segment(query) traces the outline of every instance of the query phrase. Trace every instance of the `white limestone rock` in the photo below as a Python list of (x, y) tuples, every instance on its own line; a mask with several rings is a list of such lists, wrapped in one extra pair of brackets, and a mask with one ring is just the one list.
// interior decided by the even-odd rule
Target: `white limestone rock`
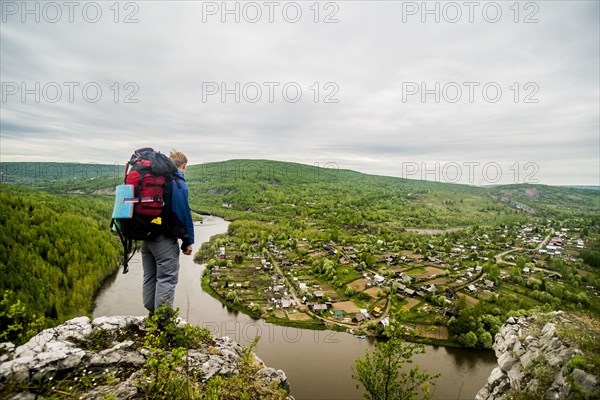
[[(55, 328), (44, 330), (21, 346), (17, 347), (9, 343), (0, 344), (0, 354), (3, 358), (0, 364), (0, 384), (10, 381), (34, 386), (58, 377), (76, 380), (80, 378), (82, 373), (102, 373), (121, 374), (127, 371), (125, 375), (119, 375), (114, 385), (106, 385), (94, 388), (78, 398), (93, 400), (104, 398), (131, 399), (143, 396), (144, 386), (151, 383), (151, 378), (145, 375), (144, 368), (147, 359), (153, 355), (152, 350), (131, 340), (116, 340), (107, 348), (97, 351), (89, 350), (99, 345), (90, 343), (92, 333), (101, 330), (107, 330), (115, 333), (107, 337), (122, 338), (122, 334), (114, 331), (133, 325), (144, 332), (145, 326), (144, 317), (100, 317), (91, 321), (86, 317), (80, 317), (68, 321)], [(236, 342), (227, 337), (215, 339), (211, 345), (201, 345), (200, 348), (189, 349), (184, 360), (187, 364), (187, 372), (203, 381), (207, 381), (215, 375), (239, 375), (244, 349)], [(258, 365), (259, 369), (255, 376), (258, 384), (271, 386), (273, 382), (289, 391), (289, 384), (283, 371), (268, 367), (255, 355), (254, 365)], [(10, 394), (16, 399), (36, 398), (30, 392)], [(185, 323), (182, 319), (179, 324)]]

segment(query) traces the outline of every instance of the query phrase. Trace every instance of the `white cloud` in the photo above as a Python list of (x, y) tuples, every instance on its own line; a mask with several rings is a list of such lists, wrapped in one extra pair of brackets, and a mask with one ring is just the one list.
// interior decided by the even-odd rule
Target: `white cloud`
[[(120, 9), (119, 20), (133, 11), (138, 24), (114, 23), (112, 3), (99, 3), (103, 13), (99, 23), (87, 23), (76, 9), (74, 23), (68, 23), (66, 8), (61, 21), (35, 23), (29, 14), (24, 24), (19, 14), (3, 7), (1, 30), (1, 79), (3, 83), (1, 126), (1, 161), (45, 161), (122, 162), (136, 146), (150, 145), (165, 151), (174, 147), (186, 152), (194, 163), (240, 158), (280, 159), (310, 164), (336, 162), (342, 168), (399, 176), (405, 163), (460, 162), (536, 163), (541, 184), (599, 184), (600, 157), (599, 152), (599, 27), (597, 2), (529, 2), (539, 8), (520, 8), (519, 23), (514, 23), (513, 2), (499, 2), (503, 15), (497, 23), (486, 22), (480, 10), (492, 2), (480, 2), (469, 24), (466, 6), (459, 22), (433, 21), (434, 16), (407, 15), (404, 23), (402, 11), (422, 2), (320, 2), (320, 20), (334, 11), (338, 24), (313, 23), (313, 3), (299, 2), (303, 15), (298, 23), (287, 23), (280, 10), (297, 3), (281, 2), (274, 12), (275, 23), (268, 23), (268, 8), (262, 7), (263, 17), (258, 23), (234, 22), (232, 14), (224, 24), (218, 15), (208, 15), (203, 23), (203, 7), (221, 6), (222, 2), (156, 2), (133, 2), (138, 8)], [(203, 102), (203, 82), (225, 83), (231, 91), (239, 81), (242, 99), (236, 104), (233, 94), (207, 96)], [(31, 89), (39, 81), (41, 98), (38, 104), (30, 93), (22, 103), (20, 94), (6, 94), (13, 82)], [(280, 89), (288, 82), (302, 88), (302, 98), (296, 104), (285, 100)], [(407, 95), (402, 90), (420, 88), (422, 82), (429, 91), (439, 82), (442, 96), (436, 103), (434, 93)], [(102, 89), (100, 101), (92, 103), (81, 96), (84, 84), (93, 83), (87, 95), (93, 97), (96, 86)], [(61, 86), (63, 98), (55, 104), (46, 100), (54, 94), (51, 81)], [(262, 99), (255, 104), (247, 100), (256, 95), (254, 81), (262, 91)], [(74, 101), (69, 103), (67, 82), (75, 82)], [(484, 96), (493, 97), (498, 86), (503, 91), (495, 104)], [(270, 87), (263, 82), (274, 82), (273, 102), (268, 101)], [(427, 7), (444, 9), (445, 3), (429, 2)], [(539, 23), (522, 23), (527, 15), (539, 19)], [(456, 87), (463, 93), (459, 102), (448, 101), (457, 96)], [(244, 3), (228, 2), (228, 7), (244, 7)], [(327, 94), (338, 103), (323, 103)], [(140, 102), (125, 104), (126, 95)], [(469, 88), (473, 88), (473, 102), (469, 102)], [(538, 103), (524, 103), (527, 95)], [(248, 8), (247, 18), (253, 18), (253, 9)], [(487, 82), (490, 91), (481, 92)], [(319, 101), (313, 99), (318, 87)], [(513, 100), (518, 87), (519, 100)]]

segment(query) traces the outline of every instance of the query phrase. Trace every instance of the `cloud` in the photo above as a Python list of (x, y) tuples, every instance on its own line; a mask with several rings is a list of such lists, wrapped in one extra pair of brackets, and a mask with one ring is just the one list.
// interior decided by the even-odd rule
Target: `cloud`
[[(479, 2), (469, 23), (469, 9), (462, 3), (429, 2), (426, 6), (438, 13), (425, 13), (420, 2), (333, 2), (314, 4), (280, 2), (271, 10), (258, 1), (259, 8), (240, 2), (180, 2), (175, 5), (161, 1), (120, 3), (118, 16), (109, 3), (98, 3), (102, 17), (93, 24), (93, 6), (83, 13), (84, 3), (74, 11), (72, 24), (64, 7), (61, 20), (50, 24), (40, 2), (40, 23), (27, 14), (23, 23), (19, 2), (10, 2), (18, 11), (3, 9), (1, 32), (2, 119), (0, 124), (2, 161), (53, 160), (114, 163), (127, 159), (132, 148), (150, 145), (165, 151), (175, 147), (187, 153), (194, 163), (240, 158), (289, 160), (309, 164), (335, 162), (342, 168), (399, 176), (403, 163), (442, 162), (530, 162), (538, 164), (541, 184), (600, 184), (599, 37), (598, 2), (561, 1), (519, 3), (519, 15), (509, 2)], [(236, 12), (222, 13), (222, 5), (238, 11), (239, 23), (235, 22)], [(494, 3), (502, 10), (495, 23), (486, 21), (496, 18)], [(302, 13), (298, 22), (291, 22), (298, 7)], [(62, 90), (60, 100), (53, 102), (57, 86)], [(457, 9), (462, 13), (458, 22), (451, 23)], [(126, 19), (137, 19), (138, 23), (122, 23)], [(326, 19), (337, 19), (338, 23), (322, 23)]]

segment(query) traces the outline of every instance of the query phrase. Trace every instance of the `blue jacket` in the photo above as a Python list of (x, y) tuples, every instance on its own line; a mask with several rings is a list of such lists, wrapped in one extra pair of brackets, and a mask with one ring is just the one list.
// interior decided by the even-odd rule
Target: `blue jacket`
[(194, 243), (194, 228), (188, 201), (188, 188), (184, 178), (184, 174), (179, 169), (176, 173), (177, 177), (172, 182), (172, 187), (171, 208), (185, 229), (186, 233), (182, 239), (183, 241), (182, 248), (186, 247)]

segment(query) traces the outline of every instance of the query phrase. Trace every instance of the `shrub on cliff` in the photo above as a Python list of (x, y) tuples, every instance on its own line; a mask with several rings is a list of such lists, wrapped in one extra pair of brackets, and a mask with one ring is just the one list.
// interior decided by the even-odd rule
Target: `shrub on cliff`
[(391, 337), (386, 342), (378, 342), (373, 353), (366, 352), (364, 358), (357, 358), (353, 370), (357, 373), (351, 377), (359, 382), (357, 389), (362, 385), (367, 392), (364, 396), (364, 400), (409, 400), (421, 394), (425, 400), (430, 398), (429, 387), (440, 374), (432, 375), (426, 372), (421, 371), (419, 364), (407, 371), (403, 367), (407, 364), (412, 364), (412, 355), (425, 353), (425, 349), (422, 344), (406, 342), (402, 339), (402, 329), (391, 324), (385, 332)]

